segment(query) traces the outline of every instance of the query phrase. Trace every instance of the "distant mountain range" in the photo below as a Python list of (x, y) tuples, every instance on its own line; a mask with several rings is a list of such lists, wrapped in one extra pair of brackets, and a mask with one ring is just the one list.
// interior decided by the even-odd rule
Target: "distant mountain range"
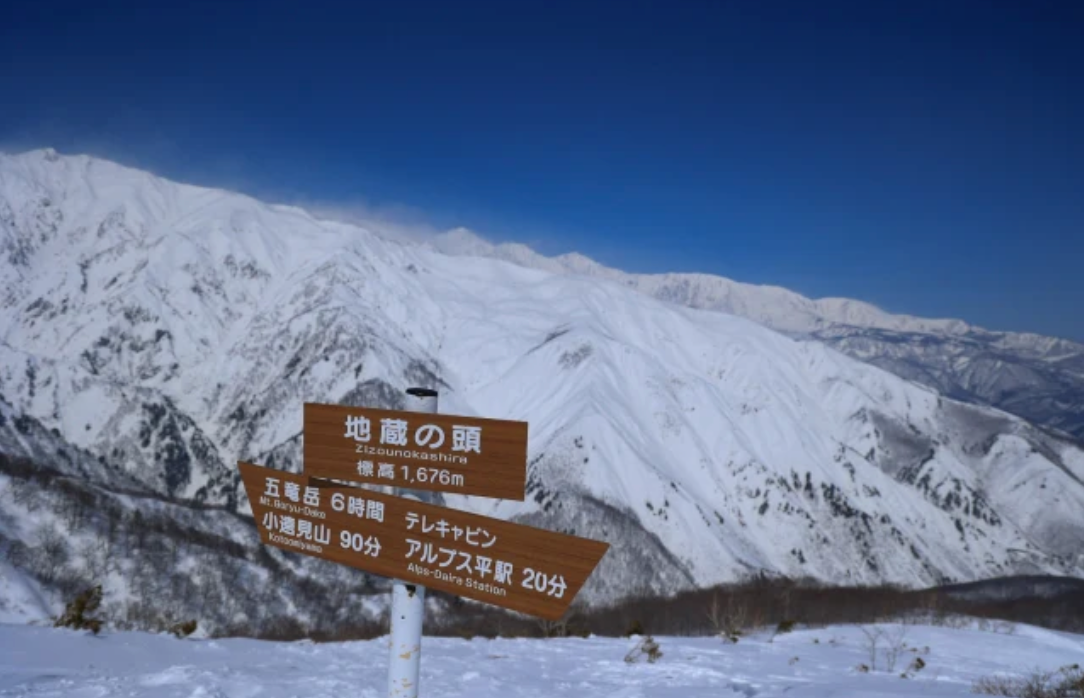
[(591, 603), (642, 591), (670, 592), (762, 572), (844, 583), (894, 582), (914, 587), (1015, 574), (1084, 574), (1084, 450), (1068, 435), (904, 378), (876, 365), (931, 355), (924, 371), (989, 391), (1008, 380), (980, 358), (979, 343), (1055, 374), (1079, 375), (1079, 345), (1023, 335), (994, 335), (958, 323), (893, 317), (854, 301), (818, 301), (711, 277), (623, 275), (576, 256), (547, 259), (518, 246), (491, 246), (462, 231), (422, 244), (224, 191), (183, 185), (103, 160), (43, 151), (0, 157), (0, 451), (49, 465), (81, 488), (42, 487), (29, 499), (14, 467), (1, 470), (0, 567), (13, 591), (0, 615), (33, 616), (55, 607), (73, 578), (103, 576), (121, 615), (134, 598), (129, 566), (145, 559), (120, 542), (114, 566), (91, 565), (87, 531), (108, 525), (71, 502), (99, 501), (127, 532), (150, 516), (178, 585), (175, 614), (208, 613), (224, 624), (278, 612), (290, 596), (213, 611), (201, 600), (203, 585), (254, 584), (271, 570), (289, 590), (309, 589), (305, 614), (335, 613), (316, 598), (343, 585), (342, 568), (261, 550), (254, 530), (235, 522), (249, 512), (234, 464), (241, 459), (298, 471), (303, 401), (397, 407), (407, 386), (439, 388), (441, 411), (530, 422), (528, 489), (525, 503), (445, 495), (449, 506), (606, 540), (613, 546), (582, 594)]
[(836, 298), (813, 300), (779, 287), (747, 284), (705, 274), (630, 274), (606, 267), (576, 253), (553, 257), (541, 256), (526, 246), (513, 243), (493, 244), (462, 228), (440, 236), (429, 244), (447, 254), (485, 256), (560, 274), (574, 274), (610, 280), (662, 300), (700, 309), (720, 311), (744, 317), (793, 337), (817, 340), (851, 356), (927, 386), (957, 400), (995, 407), (1084, 442), (1084, 344), (1030, 333), (994, 332), (953, 319), (928, 319), (891, 314), (861, 301)]

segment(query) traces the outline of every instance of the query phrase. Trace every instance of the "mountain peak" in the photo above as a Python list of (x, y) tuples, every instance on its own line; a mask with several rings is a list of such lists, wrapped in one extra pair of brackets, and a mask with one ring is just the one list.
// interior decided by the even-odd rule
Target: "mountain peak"
[(475, 254), (489, 250), (493, 247), (491, 243), (466, 227), (456, 227), (436, 236), (434, 243), (439, 249), (461, 254)]
[[(453, 229), (427, 247), (401, 243), (219, 190), (193, 188), (97, 162), (85, 175), (63, 176), (65, 158), (46, 166), (0, 166), (0, 259), (18, 258), (19, 264), (0, 264), (0, 378), (12, 417), (0, 421), (0, 437), (26, 441), (15, 427), (19, 414), (38, 420), (40, 430), (105, 461), (93, 476), (108, 485), (119, 471), (153, 492), (178, 500), (245, 504), (233, 478), (237, 459), (295, 471), (301, 467), (300, 418), (305, 401), (401, 408), (405, 387), (441, 385), (442, 410), (531, 423), (526, 500), (483, 502), (447, 495), (450, 506), (610, 540), (614, 546), (596, 575), (595, 599), (610, 599), (641, 583), (661, 593), (734, 579), (751, 569), (846, 582), (928, 583), (990, 576), (1020, 569), (1014, 549), (1025, 550), (1035, 570), (1075, 572), (1082, 528), (1084, 451), (1001, 412), (961, 404), (867, 363), (722, 312), (689, 313), (672, 301), (727, 301), (751, 315), (815, 313), (809, 299), (764, 295), (731, 282), (700, 286), (679, 275), (640, 277), (606, 269), (579, 254), (547, 259), (520, 245), (493, 245), (467, 229)], [(433, 248), (475, 249), (454, 258)]]

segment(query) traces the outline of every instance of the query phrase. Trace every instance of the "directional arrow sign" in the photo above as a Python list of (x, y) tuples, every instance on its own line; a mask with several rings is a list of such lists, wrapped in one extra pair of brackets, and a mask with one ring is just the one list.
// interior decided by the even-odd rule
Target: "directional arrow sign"
[(303, 456), (305, 474), (317, 477), (393, 486), (401, 488), (439, 491), (523, 501), (525, 497), (528, 431), (528, 423), (460, 416), (304, 403)]
[(609, 547), (607, 543), (549, 531), (349, 486), (241, 462), (239, 468), (263, 543), (301, 553), (551, 620), (559, 620)]

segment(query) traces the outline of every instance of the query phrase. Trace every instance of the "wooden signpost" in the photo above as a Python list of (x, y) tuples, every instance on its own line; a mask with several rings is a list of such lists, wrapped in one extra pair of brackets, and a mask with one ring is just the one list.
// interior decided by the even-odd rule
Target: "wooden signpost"
[(238, 464), (263, 542), (285, 550), (300, 552), (391, 578), (398, 579), (551, 620), (560, 619), (609, 546), (605, 543), (540, 529), (319, 479), (312, 479), (246, 463)]
[(483, 496), (522, 501), (525, 496), (528, 424), (524, 422), (307, 403), (304, 407), (303, 450), (305, 475), (404, 488)]
[[(609, 544), (420, 502), (402, 490), (414, 489), (524, 500), (527, 462), (527, 423), (436, 414), (436, 391), (416, 388), (407, 391), (419, 409), (402, 411), (308, 403), (304, 405), (303, 474), (293, 474), (241, 461), (238, 468), (263, 542), (282, 549), (318, 557), (393, 579), (388, 695), (392, 698), (417, 698), (425, 587), (429, 587), (550, 620), (560, 619), (608, 549)], [(395, 496), (333, 480), (392, 486)]]

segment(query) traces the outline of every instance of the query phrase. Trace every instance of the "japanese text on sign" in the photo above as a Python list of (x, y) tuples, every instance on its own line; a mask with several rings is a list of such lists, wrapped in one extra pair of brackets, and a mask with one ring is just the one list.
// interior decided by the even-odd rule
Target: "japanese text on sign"
[(436, 589), (550, 619), (561, 617), (609, 546), (604, 543), (393, 496), (380, 492), (242, 463), (239, 467), (259, 533), (266, 544), (344, 564), (378, 575), (419, 583)]
[(426, 516), (409, 511), (406, 516), (407, 530), (412, 530), (420, 523), (420, 531), (427, 534), (435, 531), (442, 539), (450, 535), (456, 540), (465, 535), (465, 540), (469, 545), (487, 548), (492, 546), (496, 541), (496, 536), (491, 535), (483, 528), (475, 528), (468, 526), (464, 529), (450, 524), (442, 518), (435, 523), (429, 523)]
[[(451, 439), (451, 451), (466, 453), (470, 452), (481, 453), (482, 427), (453, 425)], [(380, 420), (380, 435), (379, 444), (405, 447), (409, 445), (408, 440), (409, 427), (407, 420), (395, 418), (385, 418)], [(345, 430), (344, 438), (351, 439), (361, 443), (370, 443), (372, 436), (372, 424), (369, 418), (359, 415), (348, 415), (345, 420)], [(431, 424), (423, 424), (414, 431), (414, 446), (436, 449), (445, 444), (444, 430), (439, 426)]]
[(522, 501), (525, 496), (528, 435), (525, 422), (358, 407), (306, 403), (304, 407), (303, 454), (306, 475), (356, 482), (391, 485), (407, 489), (433, 490)]

